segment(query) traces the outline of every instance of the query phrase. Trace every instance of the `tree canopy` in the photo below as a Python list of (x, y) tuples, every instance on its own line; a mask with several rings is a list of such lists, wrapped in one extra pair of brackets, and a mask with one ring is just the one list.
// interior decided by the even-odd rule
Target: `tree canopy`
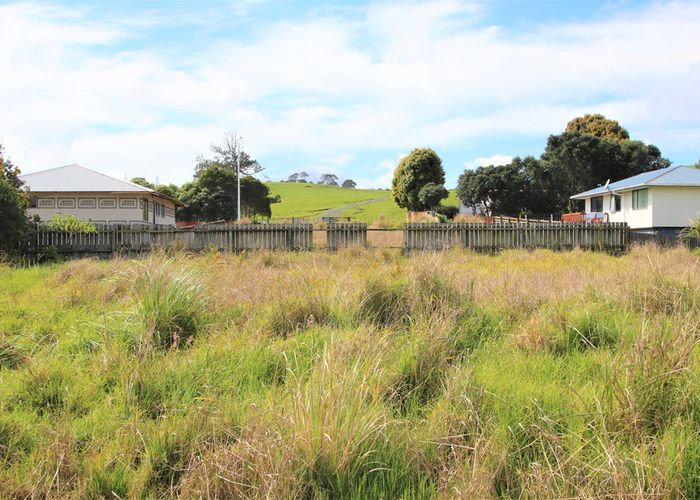
[(565, 132), (573, 132), (590, 134), (598, 137), (604, 139), (617, 142), (623, 141), (629, 139), (629, 134), (627, 130), (621, 126), (617, 121), (608, 119), (604, 116), (600, 114), (586, 114), (586, 115), (572, 119), (566, 126)]
[(322, 184), (332, 186), (338, 186), (338, 176), (334, 174), (322, 174), (319, 183)]
[(421, 201), (419, 194), (422, 188), (430, 183), (440, 186), (444, 186), (445, 174), (440, 157), (431, 148), (416, 148), (401, 160), (394, 172), (392, 183), (392, 196), (397, 205), (410, 211), (420, 211), (432, 208)]
[(616, 122), (597, 115), (587, 115), (569, 122), (567, 128), (572, 130), (549, 136), (545, 150), (538, 160), (533, 157), (515, 158), (508, 165), (496, 166), (491, 165), (464, 172), (459, 180), (458, 191), (461, 201), (466, 205), (495, 214), (515, 215), (525, 213), (533, 214), (558, 213), (574, 209), (574, 202), (569, 199), (571, 195), (602, 185), (608, 180), (615, 181), (644, 172), (668, 167), (670, 163), (656, 146), (627, 138), (627, 132)]

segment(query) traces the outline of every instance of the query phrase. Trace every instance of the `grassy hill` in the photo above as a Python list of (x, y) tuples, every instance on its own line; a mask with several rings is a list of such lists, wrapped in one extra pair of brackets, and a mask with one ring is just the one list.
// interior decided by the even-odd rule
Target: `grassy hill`
[[(345, 189), (338, 187), (304, 183), (268, 182), (272, 195), (281, 195), (282, 203), (272, 204), (272, 218), (276, 220), (289, 219), (294, 217), (307, 218), (313, 220), (319, 219), (324, 216), (342, 216), (349, 217), (362, 222), (372, 223), (382, 216), (386, 221), (396, 224), (402, 224), (406, 218), (406, 211), (397, 206), (391, 198), (391, 192), (387, 190), (361, 189)], [(458, 205), (456, 190), (451, 190), (450, 197), (442, 203)]]
[(0, 264), (0, 498), (700, 498), (700, 376), (698, 256), (685, 249), (662, 250), (636, 247), (623, 257), (591, 252), (512, 251), (493, 256), (454, 251), (403, 256), (399, 251), (351, 249), (334, 253), (156, 254), (136, 259), (82, 260), (22, 269)]

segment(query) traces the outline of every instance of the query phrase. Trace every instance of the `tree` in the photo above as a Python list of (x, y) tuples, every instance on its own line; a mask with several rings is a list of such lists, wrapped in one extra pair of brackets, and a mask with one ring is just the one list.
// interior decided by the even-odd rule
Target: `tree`
[(309, 174), (303, 171), (298, 173), (294, 173), (289, 176), (287, 180), (289, 182), (299, 182), (303, 183), (307, 182)]
[(546, 200), (541, 191), (540, 184), (542, 180), (538, 174), (541, 166), (538, 160), (530, 156), (523, 159), (516, 157), (509, 164), (496, 166), (492, 165), (482, 166), (472, 171), (465, 171), (460, 177), (458, 183), (458, 196), (464, 205), (470, 207), (477, 213), (482, 213), (517, 215), (542, 209), (542, 200)]
[[(180, 191), (180, 199), (190, 206), (181, 211), (181, 218), (198, 221), (232, 220), (237, 218), (237, 182), (236, 173), (229, 168), (219, 164), (213, 164), (206, 168), (199, 170), (193, 181), (183, 185)], [(271, 217), (270, 204), (276, 200), (269, 196), (269, 188), (263, 183), (251, 176), (241, 177), (241, 215)]]
[(439, 206), (441, 201), (449, 196), (449, 192), (444, 186), (431, 182), (424, 185), (419, 191), (418, 198), (422, 205), (432, 210)]
[(211, 150), (214, 154), (214, 158), (210, 160), (206, 160), (200, 156), (198, 163), (197, 168), (204, 168), (211, 163), (217, 163), (236, 171), (237, 167), (237, 161), (240, 154), (240, 171), (242, 175), (252, 175), (260, 172), (265, 169), (260, 163), (250, 157), (248, 153), (243, 150), (242, 143), (242, 138), (234, 132), (225, 132), (222, 145), (211, 144)]
[(586, 115), (572, 119), (566, 126), (565, 132), (584, 133), (593, 135), (597, 137), (615, 142), (625, 141), (629, 139), (629, 134), (627, 130), (621, 126), (617, 121), (608, 119), (600, 114), (586, 114)]
[(550, 136), (545, 151), (542, 156), (543, 178), (547, 181), (544, 186), (551, 202), (551, 210), (556, 212), (574, 208), (569, 197), (573, 194), (602, 185), (608, 180), (615, 181), (641, 173), (667, 167), (671, 164), (667, 159), (661, 157), (661, 153), (657, 147), (637, 141), (626, 140), (618, 142), (607, 140), (591, 134), (574, 132), (566, 132), (562, 134)]
[(416, 148), (401, 160), (394, 172), (392, 183), (392, 196), (397, 205), (410, 211), (421, 211), (430, 208), (418, 198), (420, 191), (426, 184), (431, 183), (438, 185), (444, 185), (445, 175), (440, 157), (431, 148)]
[(142, 177), (135, 177), (130, 180), (130, 182), (150, 189), (155, 189), (155, 185), (144, 178)]
[(322, 174), (320, 178), (320, 183), (325, 185), (334, 186), (338, 186), (338, 176), (333, 174)]
[(345, 179), (342, 184), (342, 188), (352, 189), (356, 188), (356, 182), (351, 179)]
[(28, 220), (26, 214), (26, 209), (28, 205), (28, 199), (26, 193), (21, 189), (22, 183), (19, 178), (20, 170), (8, 159), (4, 159), (4, 147), (0, 144), (0, 215), (0, 253), (13, 254), (20, 251), (22, 242), (29, 228)]
[(180, 188), (176, 185), (171, 183), (167, 185), (161, 184), (155, 186), (154, 189), (157, 193), (162, 194), (171, 198), (175, 199), (179, 199), (180, 192)]

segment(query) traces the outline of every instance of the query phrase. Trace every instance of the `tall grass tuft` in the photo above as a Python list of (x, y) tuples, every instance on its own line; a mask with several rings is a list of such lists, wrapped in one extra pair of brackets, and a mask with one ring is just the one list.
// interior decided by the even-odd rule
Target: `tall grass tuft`
[(145, 343), (161, 349), (177, 348), (190, 345), (207, 323), (207, 298), (203, 283), (195, 270), (174, 259), (166, 259), (159, 262), (154, 261), (142, 266), (136, 281), (137, 313), (146, 331)]
[(15, 345), (17, 344), (4, 335), (0, 333), (0, 369), (5, 368), (11, 369), (20, 366), (24, 361), (24, 353)]

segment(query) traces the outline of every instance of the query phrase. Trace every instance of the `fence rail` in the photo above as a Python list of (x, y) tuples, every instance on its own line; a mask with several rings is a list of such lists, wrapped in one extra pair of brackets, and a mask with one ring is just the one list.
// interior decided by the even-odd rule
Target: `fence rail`
[(511, 223), (493, 224), (471, 223), (450, 223), (446, 224), (405, 224), (404, 229), (404, 247), (405, 251), (418, 250), (436, 250), (458, 246), (481, 251), (496, 251), (502, 249), (532, 248), (566, 249), (578, 248), (611, 251), (623, 251), (629, 243), (629, 227), (623, 223), (591, 224), (567, 224), (533, 223), (525, 224)]

